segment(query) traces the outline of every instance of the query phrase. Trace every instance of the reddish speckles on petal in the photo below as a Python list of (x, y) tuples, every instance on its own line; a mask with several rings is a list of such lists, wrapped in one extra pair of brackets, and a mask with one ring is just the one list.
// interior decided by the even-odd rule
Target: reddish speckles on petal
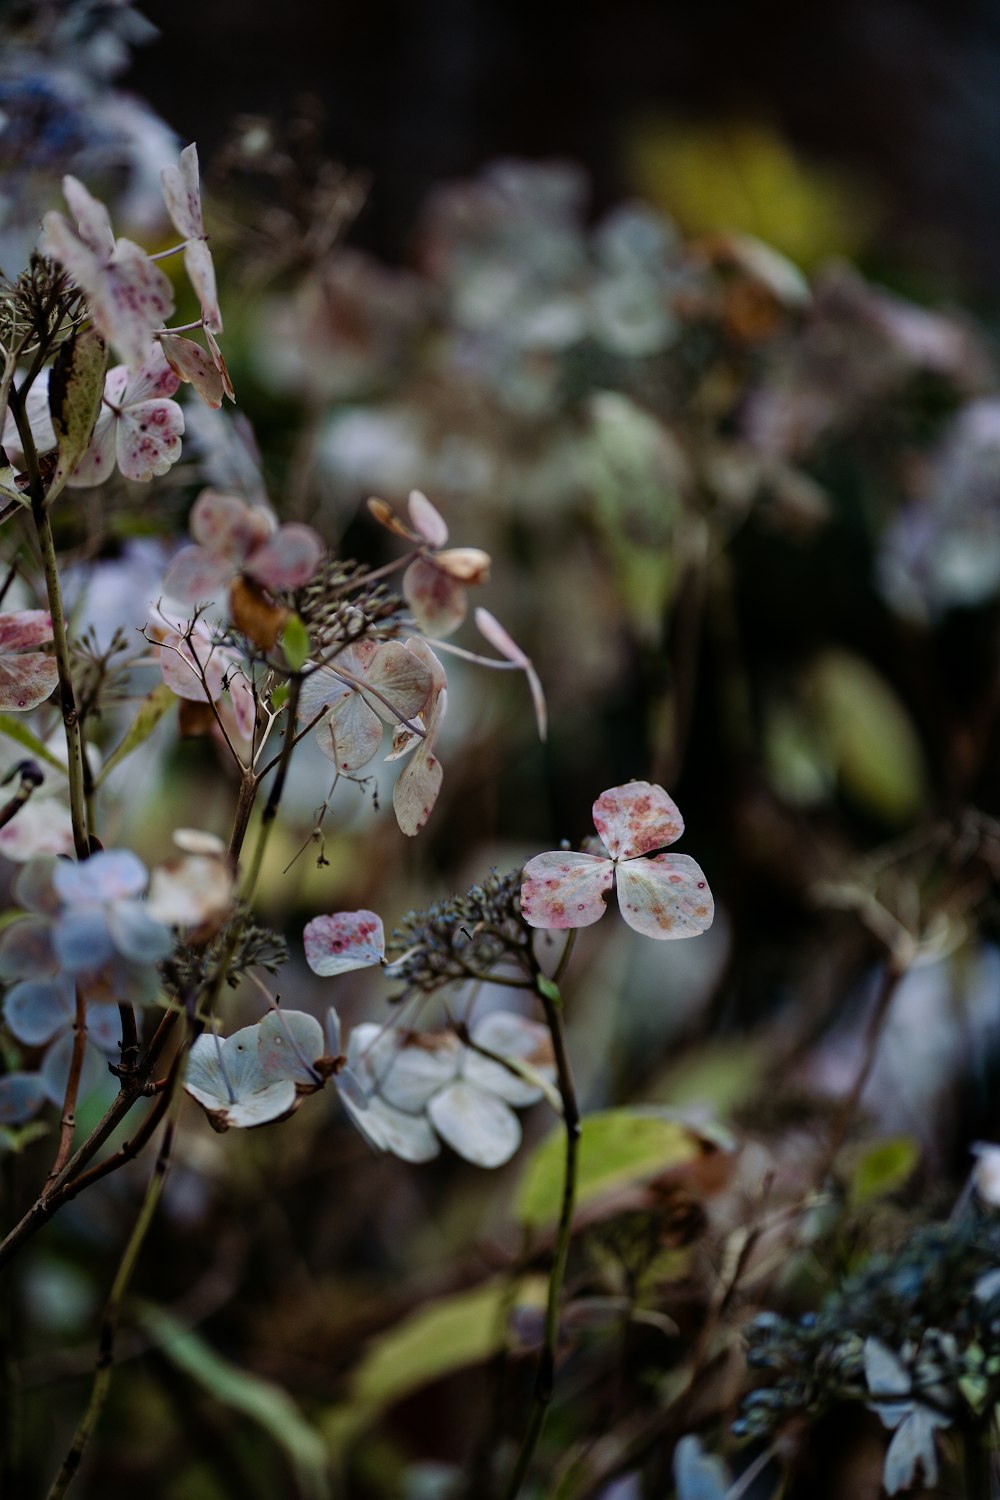
[(368, 966), (381, 961), (384, 956), (384, 935), (381, 921), (376, 914), (368, 911), (342, 913), (314, 918), (304, 929), (304, 943), (307, 962), (314, 972), (326, 976)]

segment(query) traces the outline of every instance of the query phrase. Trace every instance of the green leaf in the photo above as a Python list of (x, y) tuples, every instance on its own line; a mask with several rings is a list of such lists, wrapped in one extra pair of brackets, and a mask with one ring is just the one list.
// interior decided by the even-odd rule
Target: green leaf
[(925, 800), (926, 774), (920, 742), (909, 716), (890, 686), (867, 662), (846, 651), (832, 650), (820, 657), (809, 674), (808, 687), (812, 706), (830, 753), (830, 757), (844, 791), (862, 807), (891, 823), (903, 823), (918, 813)]
[(45, 745), (42, 741), (22, 724), (17, 716), (0, 712), (0, 733), (15, 741), (37, 758), (42, 760), (62, 774), (66, 775), (66, 767)]
[(879, 1198), (885, 1197), (901, 1188), (910, 1177), (919, 1160), (919, 1146), (912, 1138), (904, 1136), (881, 1141), (866, 1150), (855, 1167), (848, 1189), (848, 1205), (855, 1210)]
[(270, 696), (270, 705), (272, 710), (276, 712), (282, 708), (288, 700), (289, 692), (289, 686), (287, 682), (281, 684), (273, 690)]
[(9, 1151), (16, 1154), (22, 1152), (35, 1141), (51, 1133), (49, 1126), (42, 1121), (30, 1121), (20, 1126), (0, 1126), (0, 1152)]
[(236, 1367), (217, 1354), (204, 1340), (161, 1309), (145, 1305), (138, 1318), (164, 1355), (200, 1385), (212, 1398), (258, 1424), (286, 1454), (304, 1500), (329, 1500), (332, 1494), (325, 1442), (315, 1428), (309, 1424), (286, 1391), (269, 1381)]
[(291, 614), (282, 632), (280, 642), (291, 672), (298, 672), (308, 658), (310, 645), (309, 634), (300, 617), (296, 614)]
[[(697, 1158), (702, 1153), (699, 1139), (688, 1127), (655, 1111), (622, 1108), (592, 1114), (583, 1120), (578, 1159), (577, 1208), (617, 1188), (647, 1179)], [(558, 1214), (562, 1195), (565, 1160), (565, 1135), (560, 1127), (543, 1141), (527, 1164), (517, 1197), (516, 1214), (525, 1227), (536, 1228), (553, 1222)]]
[(134, 719), (122, 739), (108, 757), (95, 780), (95, 785), (100, 786), (111, 771), (120, 764), (148, 739), (164, 714), (176, 700), (174, 693), (164, 683), (160, 683), (150, 691), (141, 703)]
[(72, 470), (87, 449), (101, 406), (107, 362), (107, 349), (104, 339), (93, 326), (87, 326), (63, 343), (52, 366), (49, 382), (49, 408), (57, 438), (57, 466), (47, 493), (50, 502), (63, 489)]
[(561, 994), (558, 986), (554, 981), (543, 975), (539, 975), (536, 980), (536, 987), (539, 994), (556, 1005), (561, 1004)]

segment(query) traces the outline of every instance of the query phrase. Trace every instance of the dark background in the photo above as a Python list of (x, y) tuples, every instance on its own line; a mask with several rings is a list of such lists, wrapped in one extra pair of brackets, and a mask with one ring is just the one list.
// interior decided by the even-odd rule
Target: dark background
[(428, 0), (319, 5), (307, 0), (246, 4), (239, 0), (159, 0), (143, 9), (162, 31), (161, 40), (139, 53), (128, 81), (185, 135), (211, 151), (237, 113), (283, 114), (305, 92), (317, 97), (326, 115), (329, 150), (349, 166), (370, 170), (374, 186), (359, 233), (380, 254), (396, 257), (429, 186), (442, 178), (468, 175), (495, 155), (569, 156), (592, 172), (597, 209), (630, 192), (627, 139), (638, 123), (653, 114), (686, 121), (757, 120), (775, 128), (809, 160), (846, 169), (877, 196), (881, 224), (872, 252), (878, 264), (925, 276), (932, 288), (970, 291), (992, 301), (1000, 242), (1000, 6), (989, 0), (942, 5), (931, 0), (845, 0), (833, 6), (710, 0), (682, 7), (641, 0), (549, 8), (521, 0)]

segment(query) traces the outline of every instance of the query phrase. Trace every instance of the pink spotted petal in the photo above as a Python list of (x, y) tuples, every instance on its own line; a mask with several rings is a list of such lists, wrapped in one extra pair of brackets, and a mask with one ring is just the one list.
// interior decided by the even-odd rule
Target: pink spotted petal
[(0, 711), (24, 712), (32, 709), (49, 697), (58, 683), (58, 670), (54, 658), (37, 653), (28, 653), (14, 657), (6, 657), (0, 660)]
[(205, 239), (190, 239), (184, 250), (184, 261), (188, 277), (200, 303), (205, 327), (215, 333), (223, 332), (223, 323), (219, 306), (214, 265), (211, 252)]
[(254, 550), (262, 546), (276, 528), (266, 511), (250, 506), (239, 496), (208, 489), (201, 493), (193, 506), (189, 520), (189, 529), (194, 540), (212, 552), (241, 566)]
[(703, 872), (693, 858), (680, 854), (661, 854), (648, 858), (641, 857), (620, 863), (617, 867), (618, 898), (624, 920), (639, 933), (658, 939), (670, 939), (694, 936), (710, 928), (714, 914), (714, 901)]
[(447, 542), (449, 534), (447, 524), (434, 506), (420, 490), (412, 490), (408, 498), (408, 512), (415, 531), (423, 541), (433, 547), (441, 547)]
[(273, 592), (291, 590), (301, 587), (313, 576), (325, 550), (321, 538), (311, 527), (296, 523), (284, 524), (260, 546), (255, 549), (245, 565), (244, 571), (257, 582)]
[(417, 749), (397, 779), (393, 792), (393, 805), (400, 830), (407, 836), (416, 836), (427, 822), (439, 794), (443, 779), (443, 767), (426, 740), (419, 742)]
[(515, 643), (506, 630), (492, 614), (484, 608), (478, 607), (474, 615), (476, 626), (487, 641), (502, 655), (524, 671), (529, 684), (539, 737), (543, 742), (547, 736), (547, 705), (541, 681), (531, 661), (522, 649)]
[(417, 656), (400, 643), (393, 641), (379, 646), (364, 677), (364, 684), (378, 690), (365, 695), (370, 706), (382, 719), (394, 725), (402, 719), (412, 720), (427, 704), (433, 681), (432, 673)]
[(106, 405), (100, 412), (87, 448), (68, 478), (67, 485), (72, 488), (94, 486), (104, 482), (114, 470), (116, 458), (116, 434), (117, 422)]
[(307, 963), (314, 972), (324, 977), (377, 964), (384, 958), (385, 946), (383, 925), (377, 914), (366, 909), (313, 918), (305, 927), (303, 936)]
[(464, 587), (427, 558), (419, 557), (410, 564), (403, 576), (402, 591), (419, 627), (430, 635), (443, 638), (453, 633), (464, 620), (467, 610), (467, 600)]
[(161, 337), (160, 345), (171, 368), (180, 380), (191, 384), (201, 399), (212, 409), (221, 408), (224, 391), (222, 376), (214, 360), (195, 341), (177, 336)]
[(155, 343), (148, 357), (138, 369), (130, 372), (126, 366), (113, 367), (107, 376), (105, 393), (106, 399), (114, 404), (133, 406), (150, 400), (174, 396), (178, 388), (180, 378), (171, 367), (159, 343)]
[(616, 859), (627, 860), (674, 843), (684, 831), (683, 819), (676, 805), (663, 788), (644, 781), (633, 781), (602, 793), (593, 806), (594, 823), (611, 856)]
[(21, 650), (42, 644), (52, 640), (51, 614), (45, 610), (21, 610), (0, 615), (0, 654)]
[(164, 592), (169, 598), (184, 604), (192, 605), (224, 602), (230, 581), (234, 575), (234, 569), (217, 555), (200, 546), (188, 546), (181, 550), (168, 567), (163, 586)]
[(582, 853), (553, 851), (536, 856), (525, 865), (520, 901), (522, 914), (530, 926), (548, 929), (566, 929), (591, 925), (603, 915), (606, 908), (604, 897), (612, 887), (614, 867), (610, 860)]
[(140, 247), (125, 239), (117, 241), (114, 258), (102, 271), (94, 285), (86, 288), (94, 323), (119, 351), (130, 368), (137, 369), (148, 359), (152, 346), (152, 330), (161, 326), (174, 310), (174, 298), (169, 280)]
[(140, 482), (147, 482), (166, 473), (179, 458), (182, 450), (181, 436), (184, 430), (184, 413), (177, 403), (168, 399), (148, 400), (125, 408), (119, 421), (116, 437), (116, 450), (119, 469), (126, 478)]
[(210, 354), (222, 381), (223, 389), (226, 395), (231, 401), (235, 401), (235, 393), (226, 363), (218, 343), (211, 328), (206, 326), (205, 335)]
[(201, 208), (198, 155), (196, 145), (192, 142), (181, 151), (178, 166), (168, 165), (161, 170), (161, 179), (164, 201), (171, 219), (180, 234), (185, 238), (200, 237), (204, 234)]
[(341, 772), (349, 774), (368, 764), (379, 751), (383, 734), (383, 725), (379, 718), (367, 705), (358, 692), (352, 690), (321, 720), (316, 730), (316, 743), (321, 752), (336, 765)]

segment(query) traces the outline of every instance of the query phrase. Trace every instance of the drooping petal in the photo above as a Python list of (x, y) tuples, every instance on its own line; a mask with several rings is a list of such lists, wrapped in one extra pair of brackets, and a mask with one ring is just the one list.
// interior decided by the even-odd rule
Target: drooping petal
[(548, 929), (567, 929), (591, 925), (603, 915), (606, 908), (604, 897), (613, 884), (614, 866), (610, 860), (587, 854), (573, 852), (552, 851), (536, 856), (525, 865), (520, 900), (522, 915), (530, 926)]
[(364, 910), (315, 917), (306, 925), (303, 935), (307, 963), (314, 972), (324, 977), (365, 967), (381, 962), (385, 951), (384, 925), (376, 913)]
[(185, 247), (184, 254), (185, 270), (199, 301), (206, 330), (217, 334), (223, 332), (223, 322), (219, 306), (216, 279), (211, 249), (204, 239), (191, 239)]
[(76, 221), (79, 236), (95, 256), (107, 259), (114, 253), (115, 241), (107, 209), (104, 204), (91, 195), (84, 185), (72, 175), (66, 175), (62, 183), (63, 193)]
[(661, 939), (683, 938), (699, 934), (710, 927), (714, 914), (714, 902), (702, 869), (691, 857), (680, 854), (660, 854), (652, 857), (641, 857), (620, 863), (617, 867), (618, 898), (624, 920), (637, 931), (651, 937)]
[(307, 1089), (322, 1087), (323, 1078), (313, 1064), (325, 1054), (323, 1029), (318, 1019), (305, 1012), (279, 1009), (268, 1012), (258, 1025), (258, 1061), (264, 1077), (270, 1082), (288, 1079)]
[(224, 853), (190, 852), (174, 857), (157, 866), (151, 875), (147, 910), (156, 920), (169, 926), (196, 927), (221, 919), (229, 910), (232, 902), (234, 879), (232, 870)]
[(503, 656), (518, 666), (525, 672), (532, 698), (539, 738), (544, 741), (547, 735), (547, 706), (541, 681), (531, 661), (496, 618), (486, 609), (478, 607), (474, 616), (477, 627), (486, 640)]
[(180, 380), (191, 384), (201, 399), (212, 409), (221, 408), (224, 392), (224, 384), (222, 375), (214, 359), (192, 340), (175, 335), (162, 337), (159, 342), (170, 367)]
[(443, 766), (431, 747), (429, 739), (420, 741), (415, 752), (398, 777), (393, 789), (393, 807), (400, 830), (409, 837), (415, 837), (426, 824), (438, 797), (443, 780)]
[(488, 580), (491, 564), (490, 555), (478, 548), (465, 547), (449, 549), (435, 554), (434, 560), (437, 567), (453, 579), (461, 583), (476, 585), (484, 583)]
[(402, 582), (402, 591), (419, 627), (430, 635), (443, 638), (454, 632), (465, 618), (467, 611), (467, 597), (463, 585), (441, 569), (430, 558), (418, 557), (406, 569)]
[(521, 1127), (517, 1116), (509, 1106), (494, 1094), (488, 1093), (463, 1080), (457, 1080), (435, 1095), (428, 1104), (428, 1117), (438, 1133), (453, 1150), (474, 1165), (485, 1168), (496, 1168), (511, 1159), (521, 1142)]
[(628, 860), (674, 843), (682, 834), (684, 827), (683, 819), (673, 799), (660, 787), (644, 781), (633, 781), (604, 792), (593, 805), (593, 813), (595, 825), (613, 859)]
[(262, 544), (255, 549), (242, 570), (271, 592), (298, 589), (313, 576), (325, 550), (321, 538), (311, 527), (296, 523), (284, 524)]
[(58, 682), (58, 668), (54, 658), (38, 653), (27, 653), (20, 656), (0, 658), (0, 710), (11, 712), (25, 712), (35, 707), (49, 697)]

